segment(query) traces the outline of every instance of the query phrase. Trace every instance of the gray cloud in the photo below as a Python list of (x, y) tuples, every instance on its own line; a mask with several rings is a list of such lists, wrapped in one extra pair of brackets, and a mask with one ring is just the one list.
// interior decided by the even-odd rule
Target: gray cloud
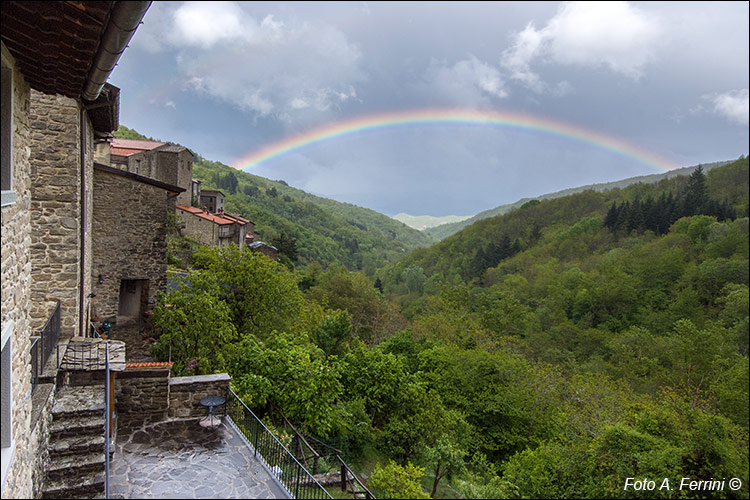
[[(457, 107), (526, 114), (581, 128), (649, 152), (682, 166), (734, 158), (748, 152), (748, 2), (613, 2), (581, 3), (519, 2), (354, 3), (344, 2), (228, 2), (222, 3), (154, 2), (110, 80), (122, 88), (120, 122), (149, 136), (180, 142), (209, 158), (229, 164), (255, 150), (308, 131), (372, 113), (401, 112), (422, 108)], [(403, 211), (418, 215), (469, 214), (530, 196), (578, 185), (652, 173), (656, 167), (549, 134), (474, 126), (422, 124), (337, 138), (283, 155), (254, 168), (252, 172), (327, 196), (394, 214)]]

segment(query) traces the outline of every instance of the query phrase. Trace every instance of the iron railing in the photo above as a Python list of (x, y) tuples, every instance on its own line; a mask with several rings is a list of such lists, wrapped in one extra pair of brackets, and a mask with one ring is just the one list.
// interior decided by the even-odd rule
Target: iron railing
[(341, 468), (341, 491), (347, 491), (348, 484), (351, 483), (351, 493), (357, 498), (363, 497), (368, 500), (373, 500), (376, 498), (368, 488), (364, 485), (343, 460), (340, 455), (335, 455), (336, 459), (340, 462)]
[(57, 345), (60, 334), (60, 301), (58, 300), (55, 308), (42, 329), (39, 332), (39, 336), (31, 336), (31, 346), (30, 350), (31, 358), (32, 380), (32, 393), (37, 387), (41, 376), (48, 360)]
[(40, 352), (39, 354), (40, 337), (31, 337), (31, 360), (32, 378), (31, 383), (32, 393), (38, 385), (39, 381), (39, 360)]
[[(290, 428), (294, 436), (292, 440), (297, 445), (292, 447), (300, 453), (299, 457), (306, 465), (308, 457), (313, 459), (313, 474), (322, 473), (327, 474), (335, 469), (340, 470), (340, 481), (341, 491), (345, 492), (348, 491), (357, 498), (364, 498), (368, 500), (373, 500), (376, 498), (372, 493), (359, 479), (354, 472), (350, 469), (342, 455), (343, 451), (321, 440), (311, 436), (306, 437), (299, 433), (283, 414), (281, 415), (286, 426)], [(329, 450), (328, 454), (322, 455), (310, 445), (309, 441), (314, 441), (319, 446), (323, 446)], [(327, 466), (326, 470), (320, 472), (319, 467), (321, 457)], [(305, 447), (311, 452), (311, 456), (307, 457), (304, 451)], [(347, 445), (347, 457), (348, 455), (348, 443)]]
[(61, 307), (59, 299), (53, 312), (43, 328), (40, 330), (40, 351), (39, 368), (42, 372), (46, 364), (53, 351), (54, 351), (59, 340), (60, 334), (60, 316)]
[(228, 388), (227, 409), (227, 415), (230, 421), (241, 433), (253, 449), (254, 454), (257, 459), (266, 465), (268, 469), (274, 473), (293, 498), (318, 499), (332, 499), (331, 495), (315, 479), (237, 396), (232, 390)]

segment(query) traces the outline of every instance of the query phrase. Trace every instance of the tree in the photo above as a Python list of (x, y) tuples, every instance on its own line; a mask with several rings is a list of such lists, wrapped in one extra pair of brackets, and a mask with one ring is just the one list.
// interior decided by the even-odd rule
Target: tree
[(465, 468), (464, 460), (467, 454), (466, 450), (447, 436), (444, 435), (439, 437), (436, 443), (432, 446), (427, 447), (425, 451), (425, 460), (429, 463), (433, 464), (435, 469), (432, 491), (430, 496), (435, 499), (439, 481), (445, 477), (450, 478), (453, 474), (462, 470)]
[(406, 499), (431, 498), (421, 489), (420, 480), (424, 474), (425, 468), (415, 466), (410, 462), (403, 466), (389, 460), (388, 464), (384, 467), (378, 465), (373, 472), (369, 482), (372, 488), (380, 492), (384, 498), (399, 498)]
[(264, 341), (252, 335), (246, 336), (237, 347), (231, 365), (233, 384), (242, 400), (251, 407), (268, 411), (274, 408), (281, 410), (287, 418), (317, 436), (327, 436), (333, 425), (335, 416), (334, 405), (342, 390), (339, 367), (334, 358), (329, 360), (319, 348), (305, 339), (291, 334), (275, 333)]
[(186, 278), (180, 281), (175, 289), (160, 294), (153, 318), (154, 327), (158, 335), (156, 343), (152, 346), (151, 353), (159, 359), (174, 361), (173, 370), (174, 375), (187, 374), (205, 374), (224, 370), (226, 366), (223, 347), (236, 337), (236, 330), (231, 320), (231, 314), (226, 303), (216, 300), (218, 285), (211, 277), (199, 272), (190, 272)]
[(279, 236), (271, 240), (272, 245), (276, 247), (281, 254), (285, 255), (293, 262), (297, 261), (298, 256), (297, 243), (297, 239), (282, 232)]
[(219, 285), (216, 298), (224, 301), (228, 307), (237, 332), (240, 337), (250, 334), (265, 338), (274, 330), (281, 331), (292, 331), (295, 324), (300, 318), (303, 300), (302, 293), (298, 288), (295, 276), (279, 263), (253, 252), (241, 250), (234, 244), (227, 247), (207, 249), (202, 252), (200, 260)]

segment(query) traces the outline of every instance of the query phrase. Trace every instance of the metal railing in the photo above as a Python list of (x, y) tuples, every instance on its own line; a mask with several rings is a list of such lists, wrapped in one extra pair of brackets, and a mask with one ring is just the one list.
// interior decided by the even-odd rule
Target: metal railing
[(32, 393), (37, 387), (41, 376), (48, 360), (57, 345), (60, 334), (60, 301), (58, 300), (55, 308), (42, 329), (39, 332), (39, 336), (31, 336), (31, 345), (30, 349), (32, 376)]
[(31, 360), (32, 378), (31, 383), (32, 393), (38, 385), (39, 379), (39, 360), (40, 352), (39, 354), (40, 337), (31, 337)]
[[(328, 470), (322, 471), (325, 475), (335, 468), (340, 467), (340, 479), (341, 491), (345, 492), (348, 491), (357, 498), (364, 498), (368, 500), (373, 500), (376, 498), (349, 467), (346, 462), (342, 457), (343, 451), (319, 439), (309, 436), (305, 437), (290, 423), (286, 417), (282, 414), (283, 420), (286, 426), (290, 428), (294, 434), (293, 443), (296, 441), (297, 445), (294, 448), (300, 453), (299, 457), (307, 464), (308, 458), (313, 458), (313, 473), (317, 475), (321, 457), (328, 466)], [(309, 441), (314, 441), (319, 446), (323, 446), (329, 450), (328, 454), (323, 455), (310, 445)], [(311, 456), (307, 457), (304, 451), (304, 447), (311, 451)]]
[(335, 455), (341, 466), (341, 491), (347, 491), (347, 485), (351, 482), (351, 493), (358, 498), (363, 496), (368, 500), (373, 500), (376, 498), (364, 484), (358, 478), (339, 455)]
[(53, 351), (54, 351), (59, 340), (60, 334), (60, 325), (61, 307), (59, 299), (55, 308), (45, 325), (40, 332), (40, 350), (39, 369), (43, 371), (46, 364)]
[(227, 416), (231, 422), (244, 436), (252, 447), (256, 458), (267, 466), (278, 478), (293, 498), (320, 499), (332, 499), (331, 495), (319, 483), (299, 462), (279, 440), (275, 437), (257, 417), (237, 396), (232, 390), (228, 388), (227, 407)]
[(121, 344), (115, 345), (110, 345), (108, 340), (87, 338), (85, 341), (75, 342), (68, 342), (61, 360), (58, 348), (58, 368), (65, 370), (105, 370), (107, 364), (113, 358), (124, 359), (125, 344)]

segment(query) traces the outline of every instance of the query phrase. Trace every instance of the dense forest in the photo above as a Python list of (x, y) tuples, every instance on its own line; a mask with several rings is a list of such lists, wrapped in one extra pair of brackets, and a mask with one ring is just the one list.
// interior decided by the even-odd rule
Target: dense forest
[[(234, 392), (272, 427), (284, 435), (282, 414), (307, 436), (347, 449), (350, 461), (379, 497), (398, 498), (748, 498), (749, 365), (748, 360), (748, 160), (743, 158), (728, 165), (652, 183), (599, 192), (591, 190), (549, 200), (531, 200), (507, 214), (479, 221), (433, 246), (411, 250), (398, 259), (383, 253), (364, 273), (365, 261), (336, 260), (346, 243), (317, 262), (311, 253), (288, 266), (237, 248), (197, 248), (181, 281), (159, 299), (153, 318), (156, 340), (151, 353), (160, 358), (172, 357), (174, 375), (229, 372)], [(237, 192), (251, 186), (246, 199), (235, 198), (236, 208), (252, 204), (258, 226), (264, 213), (281, 219), (274, 223), (292, 234), (293, 222), (253, 201), (293, 195), (290, 187), (237, 174)], [(684, 478), (697, 481), (740, 479), (742, 487), (695, 491), (679, 487)], [(206, 162), (195, 169), (221, 189), (228, 171)], [(315, 216), (315, 204), (294, 198), (288, 204)], [(635, 479), (656, 481), (652, 491), (626, 487)], [(277, 196), (254, 193), (253, 186), (260, 190), (277, 188)]]

